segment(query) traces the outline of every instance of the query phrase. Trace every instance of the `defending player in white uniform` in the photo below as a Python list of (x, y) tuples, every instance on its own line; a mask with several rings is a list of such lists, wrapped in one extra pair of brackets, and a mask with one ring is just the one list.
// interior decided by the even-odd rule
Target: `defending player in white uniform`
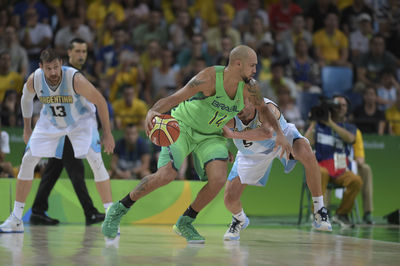
[[(88, 80), (74, 68), (62, 66), (62, 59), (51, 49), (46, 49), (40, 55), (40, 68), (31, 74), (24, 86), (21, 101), (22, 112), (24, 119), (24, 140), (27, 145), (18, 176), (14, 209), (10, 216), (0, 227), (0, 233), (23, 232), (22, 216), (25, 202), (31, 188), (35, 167), (41, 157), (62, 157), (64, 140), (65, 136), (69, 136), (76, 158), (87, 158), (92, 169), (97, 188), (105, 208), (112, 204), (111, 190), (109, 176), (104, 166), (101, 155), (101, 147), (95, 112), (97, 108), (103, 129), (103, 143), (105, 152), (112, 153), (115, 145), (110, 127), (108, 109), (104, 98)], [(36, 94), (43, 105), (39, 119), (33, 131), (31, 127), (31, 120), (33, 108), (33, 99)]]
[[(275, 149), (275, 143), (276, 133), (272, 138), (268, 138), (271, 129), (266, 119), (260, 116), (256, 109), (250, 103), (246, 103), (245, 108), (233, 119), (224, 127), (224, 135), (229, 138), (233, 138), (238, 151), (234, 164), (228, 178), (226, 186), (224, 199), (227, 209), (232, 212), (233, 216), (231, 225), (224, 235), (224, 240), (238, 240), (240, 237), (240, 231), (248, 226), (249, 220), (242, 208), (240, 197), (246, 185), (265, 186), (271, 169), (272, 163), (275, 158), (279, 158), (284, 167), (286, 173), (290, 172), (294, 167), (298, 159), (304, 165), (306, 173), (307, 183), (313, 197), (315, 219), (312, 225), (316, 230), (331, 231), (331, 225), (328, 218), (327, 211), (323, 204), (323, 199), (321, 187), (321, 177), (319, 168), (315, 157), (307, 139), (303, 137), (293, 124), (287, 123), (280, 111), (277, 105), (268, 99), (264, 98), (266, 104), (275, 115), (286, 138), (292, 145), (294, 154), (289, 155), (285, 154), (279, 149)], [(233, 131), (229, 129), (233, 127)]]

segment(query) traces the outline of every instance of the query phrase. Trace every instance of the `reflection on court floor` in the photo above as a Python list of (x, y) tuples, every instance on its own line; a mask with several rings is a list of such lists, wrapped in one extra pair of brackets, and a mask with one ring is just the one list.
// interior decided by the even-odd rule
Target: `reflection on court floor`
[(105, 241), (100, 231), (100, 226), (85, 227), (80, 225), (64, 225), (52, 227), (46, 226), (31, 226), (27, 225), (24, 234), (0, 234), (0, 265), (152, 265), (308, 265), (400, 265), (400, 232), (398, 226), (390, 226), (361, 227), (341, 231), (337, 228), (332, 234), (311, 231), (308, 227), (301, 228), (285, 226), (251, 227), (242, 232), (241, 240), (228, 242), (221, 240), (227, 227), (219, 226), (198, 226), (198, 231), (206, 237), (206, 245), (187, 245), (184, 239), (173, 234), (171, 226), (122, 226), (120, 238), (110, 241)]

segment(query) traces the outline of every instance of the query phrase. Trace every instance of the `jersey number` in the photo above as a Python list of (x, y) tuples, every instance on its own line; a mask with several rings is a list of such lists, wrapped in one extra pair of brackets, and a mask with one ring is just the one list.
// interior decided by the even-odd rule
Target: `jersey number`
[(207, 123), (211, 125), (211, 124), (215, 123), (217, 126), (218, 127), (220, 126), (224, 119), (226, 119), (227, 115), (223, 115), (222, 117), (218, 118), (218, 116), (219, 112), (217, 111), (216, 111), (213, 117), (213, 118)]
[(58, 117), (65, 117), (66, 115), (65, 107), (63, 106), (50, 106), (50, 108), (52, 111), (53, 116)]
[(243, 144), (245, 148), (246, 148), (250, 147), (253, 143), (253, 142), (245, 140), (243, 140)]

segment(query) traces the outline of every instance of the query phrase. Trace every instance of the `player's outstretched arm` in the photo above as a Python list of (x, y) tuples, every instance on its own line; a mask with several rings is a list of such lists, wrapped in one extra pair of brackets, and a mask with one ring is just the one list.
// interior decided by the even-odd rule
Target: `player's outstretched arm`
[(73, 80), (74, 84), (74, 88), (76, 92), (84, 97), (91, 102), (96, 105), (102, 126), (103, 130), (103, 139), (104, 151), (109, 154), (113, 152), (115, 145), (114, 139), (112, 135), (111, 130), (109, 115), (108, 109), (106, 101), (99, 91), (80, 73), (76, 73)]
[(211, 94), (209, 90), (214, 89), (213, 83), (215, 79), (215, 72), (214, 68), (210, 67), (205, 69), (192, 78), (185, 86), (177, 91), (173, 94), (167, 97), (158, 100), (148, 112), (145, 121), (146, 132), (148, 135), (152, 128), (152, 121), (155, 115), (159, 115), (168, 111), (182, 102), (188, 99), (197, 93), (201, 91), (207, 96)]
[(21, 107), (24, 123), (23, 137), (25, 144), (27, 144), (32, 133), (32, 129), (31, 122), (33, 111), (33, 100), (36, 93), (35, 93), (33, 85), (33, 74), (31, 74), (28, 79), (23, 88), (23, 93), (21, 99)]

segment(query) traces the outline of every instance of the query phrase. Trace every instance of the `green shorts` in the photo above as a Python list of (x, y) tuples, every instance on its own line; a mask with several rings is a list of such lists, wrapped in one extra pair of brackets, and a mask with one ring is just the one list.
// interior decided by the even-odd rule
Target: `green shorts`
[(179, 121), (180, 129), (180, 135), (177, 141), (168, 147), (162, 147), (158, 161), (158, 168), (159, 168), (165, 165), (169, 162), (173, 162), (173, 166), (178, 172), (185, 158), (193, 151), (194, 162), (196, 171), (202, 181), (208, 181), (205, 170), (205, 167), (208, 162), (216, 160), (228, 160), (228, 150), (226, 144), (226, 139), (222, 135), (214, 134), (202, 134), (188, 126), (186, 126), (183, 122)]

